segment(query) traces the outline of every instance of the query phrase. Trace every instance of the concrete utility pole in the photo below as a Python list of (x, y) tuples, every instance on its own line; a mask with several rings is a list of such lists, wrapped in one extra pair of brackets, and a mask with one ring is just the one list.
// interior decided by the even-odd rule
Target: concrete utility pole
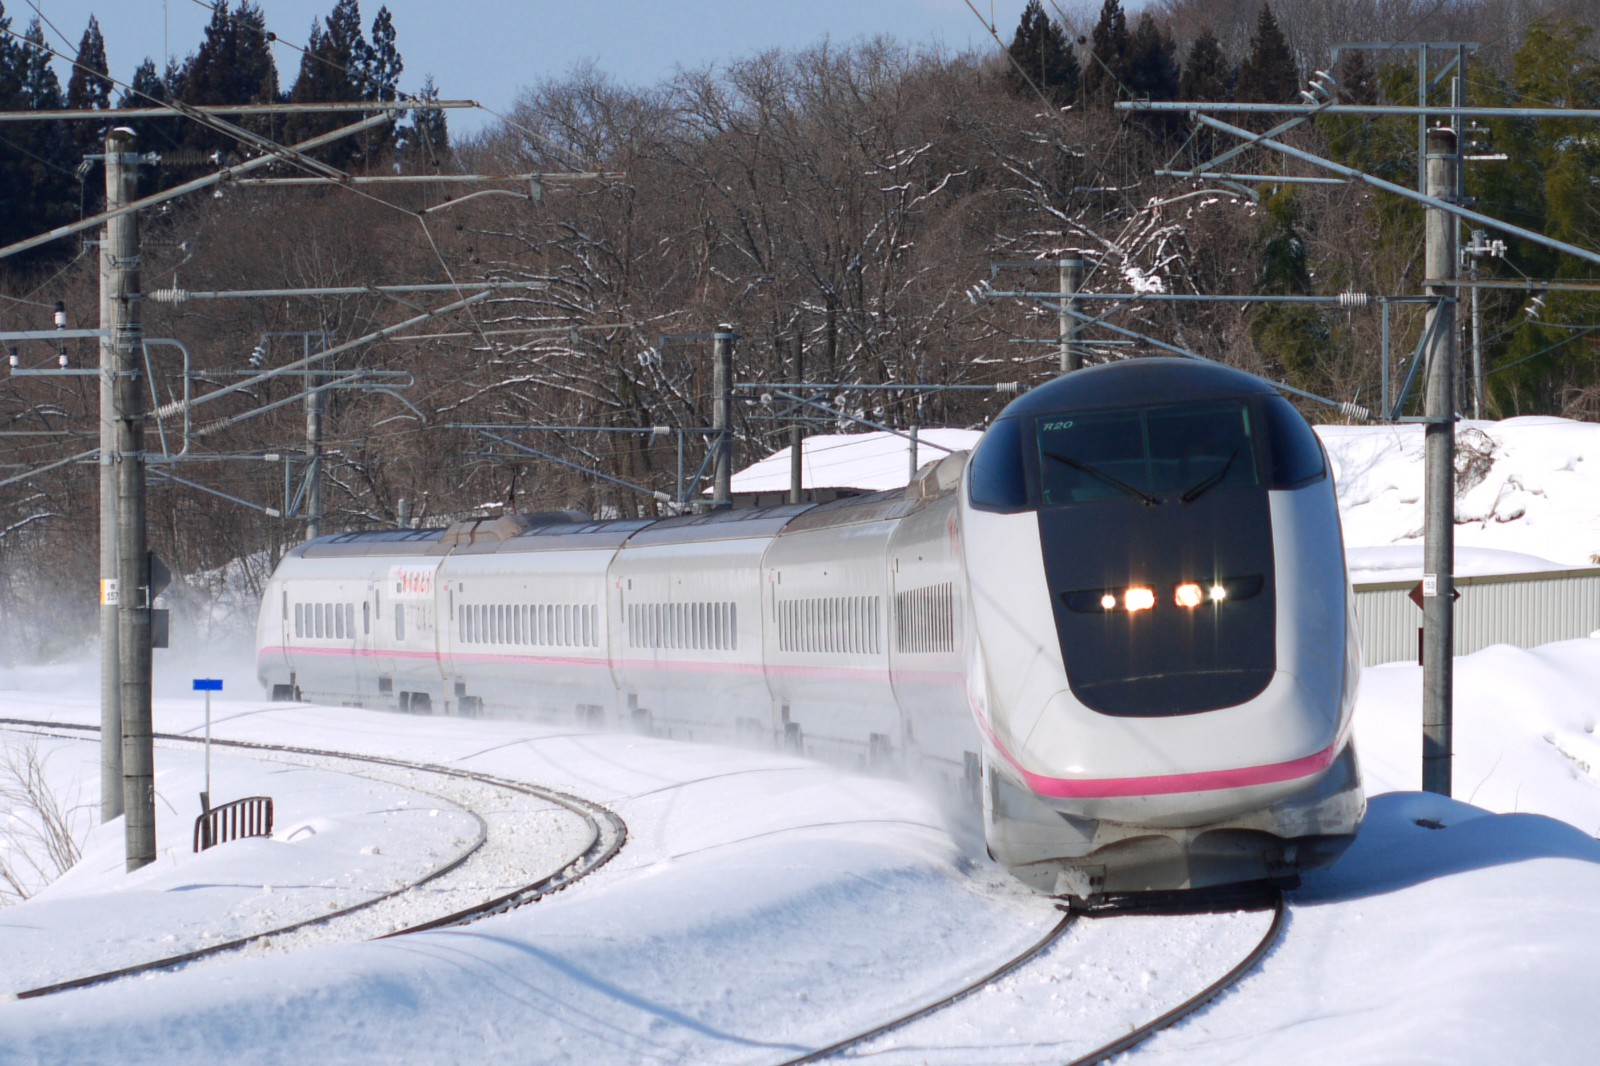
[[(803, 501), (803, 431), (797, 410), (795, 419), (791, 426), (790, 437), (791, 456), (790, 483), (788, 502), (795, 505)], [(803, 335), (797, 331), (792, 340), (792, 360), (793, 380), (797, 385), (804, 384), (804, 364)]]
[(306, 494), (305, 510), (306, 514), (306, 541), (314, 540), (322, 534), (322, 449), (324, 394), (309, 387), (305, 400), (307, 453)]
[(731, 508), (731, 443), (733, 352), (736, 335), (731, 324), (720, 324), (714, 336), (714, 418), (713, 422), (714, 472), (713, 508), (718, 510)]
[(1085, 262), (1080, 258), (1059, 260), (1060, 293), (1062, 297), (1059, 315), (1060, 347), (1060, 373), (1064, 374), (1080, 369), (1083, 364), (1079, 338), (1082, 328), (1081, 320), (1075, 314), (1079, 308), (1079, 302), (1075, 297), (1081, 286)]
[[(1430, 285), (1427, 293), (1436, 299), (1427, 313), (1426, 334), (1428, 343), (1425, 409), (1425, 506), (1423, 599), (1424, 635), (1422, 788), (1446, 796), (1451, 794), (1453, 667), (1453, 602), (1455, 369), (1457, 360), (1456, 286)], [(1457, 220), (1442, 208), (1428, 207), (1425, 222), (1425, 259), (1428, 278), (1453, 280), (1458, 274)], [(1427, 195), (1441, 201), (1455, 197), (1458, 138), (1451, 128), (1433, 128), (1427, 133)]]
[[(117, 501), (118, 483), (115, 458), (117, 435), (116, 406), (117, 356), (115, 342), (118, 303), (112, 298), (113, 261), (108, 225), (99, 232), (99, 324), (104, 333), (100, 341), (99, 426), (99, 496), (100, 600), (99, 621), (101, 664), (101, 822), (107, 822), (123, 814), (122, 748), (117, 597), (111, 594), (118, 581)], [(106, 162), (107, 204), (121, 194), (120, 164), (115, 172), (109, 158)]]
[[(111, 302), (115, 327), (112, 339), (116, 356), (116, 459), (118, 466), (117, 523), (118, 575), (118, 630), (126, 864), (130, 872), (152, 862), (156, 856), (151, 699), (151, 627), (149, 563), (146, 535), (144, 436), (140, 365), (142, 332), (137, 213), (125, 212), (108, 219), (107, 234)], [(130, 159), (133, 133), (119, 127), (107, 134), (106, 153), (108, 212), (133, 199), (136, 161)]]

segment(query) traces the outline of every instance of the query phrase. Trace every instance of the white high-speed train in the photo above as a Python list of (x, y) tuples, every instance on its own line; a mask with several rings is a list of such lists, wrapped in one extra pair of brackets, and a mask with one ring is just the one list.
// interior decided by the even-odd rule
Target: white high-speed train
[(989, 853), (1034, 888), (1084, 899), (1292, 877), (1335, 858), (1353, 838), (1366, 807), (1349, 733), (1360, 662), (1336, 502), (1325, 454), (1310, 427), (1265, 381), (1214, 364), (1151, 358), (1080, 371), (1033, 390), (1005, 408), (974, 450), (926, 466), (906, 490), (839, 501), (652, 520), (596, 521), (572, 512), (469, 521), (447, 528), (328, 535), (290, 551), (268, 584), (258, 625), (258, 674), (274, 697), (425, 713), (561, 716), (683, 739), (763, 741), (836, 762), (933, 769), (980, 794)]

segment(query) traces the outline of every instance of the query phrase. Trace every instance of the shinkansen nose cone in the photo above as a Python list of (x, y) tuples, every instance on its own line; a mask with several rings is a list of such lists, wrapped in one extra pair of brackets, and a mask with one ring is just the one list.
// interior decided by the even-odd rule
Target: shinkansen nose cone
[(1159, 359), (1109, 365), (1068, 376), (1010, 404), (986, 437), (972, 464), (972, 505), (993, 511), (1035, 511), (1046, 582), (1062, 661), (1074, 698), (1099, 714), (1134, 717), (1184, 715), (1240, 705), (1262, 694), (1279, 668), (1276, 645), (1278, 582), (1269, 490), (1299, 487), (1326, 476), (1321, 449), (1303, 418), (1264, 381), (1228, 368), (1193, 361)]

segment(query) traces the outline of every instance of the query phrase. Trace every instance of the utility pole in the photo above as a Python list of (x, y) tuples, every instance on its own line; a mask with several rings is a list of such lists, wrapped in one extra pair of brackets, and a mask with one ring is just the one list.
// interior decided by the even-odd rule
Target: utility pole
[(1059, 279), (1061, 298), (1059, 317), (1060, 351), (1060, 371), (1063, 375), (1081, 368), (1082, 362), (1081, 349), (1078, 342), (1082, 327), (1081, 320), (1075, 315), (1080, 306), (1076, 296), (1081, 287), (1084, 267), (1084, 261), (1080, 258), (1059, 260)]
[[(803, 430), (797, 410), (790, 432), (791, 464), (788, 502), (795, 505), (803, 501)], [(792, 363), (793, 375), (792, 380), (798, 384), (804, 384), (804, 364), (803, 335), (797, 330), (792, 339)]]
[[(118, 561), (117, 513), (118, 483), (115, 456), (117, 444), (116, 398), (117, 351), (115, 346), (117, 303), (112, 297), (113, 260), (108, 224), (99, 231), (99, 325), (103, 332), (99, 346), (99, 493), (101, 714), (101, 821), (107, 822), (123, 814), (122, 743), (118, 640), (119, 614), (117, 603)], [(107, 204), (122, 203), (121, 167), (115, 175), (110, 157), (105, 160)]]
[(324, 394), (310, 385), (310, 375), (307, 376), (308, 388), (305, 399), (307, 453), (306, 496), (306, 541), (318, 539), (322, 532), (322, 439)]
[[(1429, 285), (1428, 294), (1434, 299), (1426, 319), (1427, 354), (1425, 412), (1425, 506), (1423, 595), (1424, 637), (1422, 786), (1425, 791), (1451, 795), (1453, 668), (1453, 602), (1455, 365), (1457, 360), (1456, 287), (1449, 284)], [(1456, 218), (1439, 207), (1428, 207), (1425, 222), (1425, 260), (1428, 279), (1454, 280), (1459, 268)], [(1440, 201), (1455, 199), (1458, 137), (1450, 128), (1433, 128), (1427, 133), (1427, 195)]]
[(908, 426), (908, 486), (914, 481), (919, 465), (918, 461), (919, 449), (918, 441), (919, 431), (919, 420), (920, 392), (915, 392), (909, 397)]
[(731, 507), (731, 437), (732, 403), (733, 352), (736, 335), (731, 324), (720, 324), (714, 336), (714, 418), (713, 422), (714, 474), (713, 509), (724, 510)]
[[(156, 855), (151, 702), (151, 630), (149, 556), (147, 550), (142, 376), (139, 371), (142, 338), (139, 240), (136, 211), (114, 215), (107, 223), (107, 257), (110, 267), (110, 298), (115, 326), (111, 340), (116, 353), (115, 414), (116, 419), (118, 592), (117, 603), (126, 865), (130, 872), (153, 862)], [(132, 131), (118, 127), (107, 135), (106, 156), (108, 212), (120, 208), (133, 198), (137, 162), (131, 158)]]

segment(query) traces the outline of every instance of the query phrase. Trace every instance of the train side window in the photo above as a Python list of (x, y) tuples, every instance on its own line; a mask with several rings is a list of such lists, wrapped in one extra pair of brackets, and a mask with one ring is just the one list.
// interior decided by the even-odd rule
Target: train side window
[(728, 646), (729, 650), (737, 650), (738, 646), (737, 619), (737, 603), (729, 603), (728, 608), (729, 613), (728, 622), (728, 631), (729, 637)]
[(405, 625), (404, 606), (396, 602), (395, 607), (395, 639), (402, 642), (405, 638)]
[(969, 465), (969, 496), (973, 505), (986, 509), (1002, 511), (1015, 511), (1027, 507), (1027, 481), (1023, 465), (1022, 424), (1020, 419), (1009, 418), (995, 421), (983, 436)]
[(1282, 395), (1273, 395), (1266, 398), (1264, 404), (1271, 455), (1271, 488), (1276, 489), (1296, 488), (1320, 480), (1326, 472), (1323, 449), (1312, 428)]
[(332, 617), (330, 621), (330, 636), (340, 640), (345, 637), (343, 612), (340, 605), (330, 605), (332, 612)]
[(305, 634), (304, 629), (304, 605), (297, 602), (294, 606), (294, 635), (298, 638), (303, 638)]
[(371, 629), (371, 604), (364, 600), (362, 604), (362, 635), (370, 635)]
[(325, 612), (325, 604), (319, 604), (314, 605), (314, 634), (316, 638), (324, 638), (325, 634), (325, 625), (326, 621)]

